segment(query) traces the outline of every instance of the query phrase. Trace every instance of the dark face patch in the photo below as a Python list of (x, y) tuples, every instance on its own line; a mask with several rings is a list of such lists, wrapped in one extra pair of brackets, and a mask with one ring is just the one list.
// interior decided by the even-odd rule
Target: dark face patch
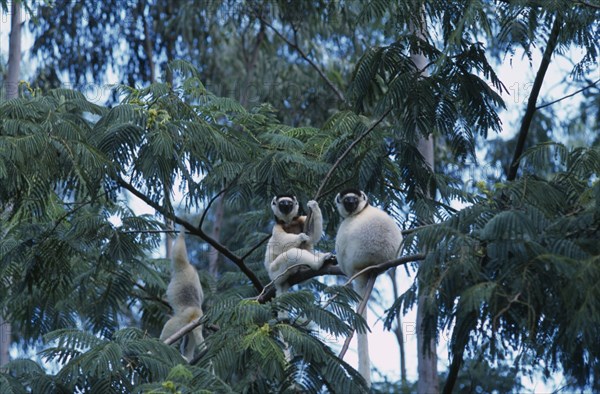
[(285, 215), (289, 214), (293, 209), (294, 207), (294, 202), (290, 200), (286, 199), (278, 201), (278, 207), (279, 211)]
[(353, 213), (357, 208), (359, 203), (359, 199), (356, 195), (352, 194), (346, 196), (344, 196), (342, 200), (343, 205), (345, 210), (349, 213)]

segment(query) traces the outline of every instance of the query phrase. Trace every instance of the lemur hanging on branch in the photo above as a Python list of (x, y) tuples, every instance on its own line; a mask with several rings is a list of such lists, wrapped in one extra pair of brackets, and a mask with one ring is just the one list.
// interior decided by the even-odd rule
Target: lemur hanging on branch
[[(305, 227), (306, 216), (298, 216), (299, 204), (295, 195), (284, 194), (274, 197), (271, 203), (271, 208), (275, 216), (276, 223), (273, 228), (272, 233), (267, 245), (264, 264), (269, 276), (275, 285), (277, 296), (289, 290), (288, 278), (294, 271), (291, 267), (298, 265), (306, 265), (317, 271), (332, 254), (329, 253), (314, 252), (314, 245), (320, 240), (323, 230), (322, 214), (317, 202), (312, 200), (308, 202), (307, 206), (311, 211), (311, 217)], [(306, 232), (302, 231), (306, 227)]]
[[(398, 255), (402, 239), (402, 234), (400, 229), (392, 218), (385, 212), (370, 205), (366, 194), (359, 189), (347, 189), (337, 194), (335, 201), (338, 211), (343, 219), (337, 231), (335, 247), (339, 266), (346, 276), (350, 277), (367, 267), (395, 259)], [(359, 371), (370, 387), (370, 365), (367, 333), (357, 333), (357, 340)], [(368, 274), (357, 277), (354, 282), (354, 287), (359, 296), (368, 298), (371, 294), (365, 294), (368, 279)], [(367, 307), (362, 314), (365, 321), (367, 317)]]
[[(167, 300), (173, 311), (173, 316), (166, 322), (159, 338), (163, 341), (174, 334), (184, 326), (202, 317), (203, 316), (202, 305), (204, 297), (198, 274), (196, 270), (189, 262), (185, 243), (184, 233), (182, 230), (174, 243), (172, 252), (171, 279), (167, 289)], [(189, 333), (185, 335), (182, 341), (181, 346), (182, 356), (189, 361), (193, 359), (195, 348), (203, 343), (202, 326), (198, 326)]]

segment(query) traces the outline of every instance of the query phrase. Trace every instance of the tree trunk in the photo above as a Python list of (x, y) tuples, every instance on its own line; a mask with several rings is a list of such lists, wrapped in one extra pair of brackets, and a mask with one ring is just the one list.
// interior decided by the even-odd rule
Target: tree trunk
[(11, 29), (9, 41), (8, 73), (5, 86), (8, 99), (16, 98), (18, 95), (18, 91), (20, 71), (21, 51), (21, 8), (20, 1), (11, 1)]
[[(423, 321), (425, 316), (424, 307), (427, 296), (421, 292), (422, 285), (419, 282), (418, 286), (419, 290), (417, 304), (417, 320), (416, 324), (417, 336), (418, 379), (417, 390), (419, 394), (439, 393), (439, 384), (437, 370), (437, 347), (435, 338), (432, 338), (428, 344), (425, 343), (425, 333), (423, 330)], [(428, 134), (427, 137), (421, 136), (418, 142), (418, 149), (433, 173), (434, 169), (434, 139), (432, 134)], [(421, 53), (412, 53), (411, 58), (417, 68), (423, 77), (429, 75), (425, 69), (427, 65), (427, 60)], [(425, 31), (426, 29), (424, 20), (423, 19), (420, 25), (411, 27), (417, 36), (423, 40), (426, 36)], [(432, 190), (425, 190), (430, 198), (434, 198)]]
[[(165, 43), (167, 62), (165, 73), (165, 82), (170, 85), (171, 90), (173, 87), (173, 74), (170, 68), (170, 64), (175, 58), (175, 43), (177, 39), (177, 34), (173, 31), (171, 31), (165, 35)], [(172, 191), (172, 185), (167, 185), (165, 179), (164, 188), (165, 202), (169, 209), (172, 210), (172, 205), (170, 200), (170, 196)], [(172, 245), (171, 238), (167, 235), (165, 238), (165, 246), (166, 258), (170, 259), (172, 255)], [(166, 19), (166, 23), (170, 22), (173, 15), (173, 10), (174, 6), (172, 1), (168, 1), (166, 11), (167, 15)], [(173, 232), (175, 227), (173, 221), (165, 217), (165, 225), (168, 231)], [(153, 56), (148, 57), (153, 59)], [(146, 48), (152, 48), (147, 46)]]
[[(9, 40), (8, 74), (5, 83), (5, 87), (8, 99), (16, 98), (18, 94), (21, 54), (21, 5), (19, 1), (13, 0), (11, 4), (11, 28)], [(11, 343), (12, 333), (10, 322), (6, 321), (2, 315), (0, 315), (0, 368), (10, 361), (9, 351)]]
[(4, 320), (5, 319), (0, 315), (0, 368), (5, 365), (10, 361), (9, 352), (11, 341), (11, 336), (12, 332), (10, 323)]
[[(417, 320), (416, 324), (417, 336), (418, 383), (416, 391), (420, 394), (439, 393), (439, 383), (437, 371), (437, 347), (435, 338), (432, 338), (428, 344), (425, 343), (425, 333), (423, 329), (423, 321), (425, 316), (424, 307), (427, 295), (423, 294), (421, 290), (422, 286), (419, 284), (419, 291), (417, 303)], [(434, 150), (434, 142), (433, 137), (431, 134), (428, 139), (422, 138), (419, 140), (418, 147), (420, 153), (425, 159), (433, 172), (434, 160), (433, 152)], [(421, 69), (421, 64), (416, 65)]]

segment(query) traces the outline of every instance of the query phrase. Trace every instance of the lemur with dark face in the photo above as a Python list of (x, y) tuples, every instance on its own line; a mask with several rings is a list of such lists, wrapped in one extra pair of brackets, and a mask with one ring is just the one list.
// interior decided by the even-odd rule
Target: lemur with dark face
[(323, 230), (322, 214), (317, 202), (312, 200), (308, 202), (307, 206), (311, 211), (311, 218), (308, 224), (308, 234), (303, 231), (307, 217), (298, 215), (299, 204), (295, 195), (278, 195), (272, 199), (271, 208), (275, 216), (276, 223), (273, 227), (272, 235), (268, 241), (264, 264), (269, 276), (274, 283), (278, 295), (288, 290), (289, 286), (287, 280), (293, 270), (287, 270), (292, 266), (306, 265), (315, 270), (319, 269), (332, 254), (314, 252), (314, 245), (320, 240)]
[[(346, 276), (350, 277), (367, 267), (385, 262), (397, 258), (402, 241), (402, 234), (400, 229), (393, 219), (386, 213), (380, 209), (370, 205), (367, 196), (363, 191), (356, 189), (347, 189), (337, 194), (335, 201), (338, 211), (343, 219), (337, 231), (335, 247), (338, 264)], [(358, 370), (370, 386), (370, 366), (367, 333), (357, 333), (357, 341), (359, 365)], [(370, 295), (365, 293), (368, 280), (367, 275), (360, 275), (354, 282), (355, 289), (362, 298)], [(364, 308), (363, 317), (366, 321), (366, 312), (368, 308)]]
[[(184, 233), (182, 230), (173, 245), (170, 283), (167, 288), (167, 300), (173, 311), (173, 316), (166, 322), (159, 338), (163, 341), (170, 337), (184, 326), (203, 316), (202, 305), (204, 297), (198, 274), (196, 270), (189, 262), (185, 243)], [(202, 326), (198, 326), (182, 339), (181, 349), (183, 356), (189, 361), (193, 358), (196, 347), (203, 343)]]

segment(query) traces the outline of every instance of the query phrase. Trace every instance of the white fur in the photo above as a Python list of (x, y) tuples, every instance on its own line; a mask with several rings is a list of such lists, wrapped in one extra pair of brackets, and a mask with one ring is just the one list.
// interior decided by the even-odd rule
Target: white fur
[[(171, 269), (171, 279), (167, 289), (167, 299), (173, 311), (173, 315), (167, 322), (163, 328), (160, 337), (163, 341), (174, 334), (185, 325), (203, 316), (202, 305), (204, 296), (197, 271), (189, 262), (185, 245), (184, 232), (182, 231), (174, 242)], [(184, 357), (189, 361), (193, 358), (194, 354), (195, 348), (203, 343), (202, 326), (198, 326), (183, 338), (181, 349)]]
[[(323, 231), (322, 214), (317, 202), (312, 200), (307, 205), (311, 211), (314, 228), (310, 236), (304, 233), (296, 234), (286, 232), (282, 224), (275, 223), (272, 231), (272, 235), (268, 241), (264, 264), (271, 280), (275, 282), (276, 291), (278, 295), (286, 291), (289, 287), (287, 280), (294, 270), (288, 270), (291, 266), (300, 265), (306, 265), (315, 270), (319, 269), (331, 254), (314, 252), (314, 246), (320, 239)], [(291, 223), (297, 216), (299, 206), (296, 198), (283, 197), (279, 198), (275, 197), (271, 205), (273, 212), (277, 218), (287, 224)], [(294, 203), (291, 213), (285, 214), (280, 211), (277, 203), (284, 198)], [(299, 220), (303, 222), (307, 218), (303, 215)]]
[[(402, 239), (401, 231), (393, 219), (385, 212), (369, 204), (366, 194), (360, 190), (336, 196), (336, 204), (340, 215), (344, 218), (339, 227), (336, 237), (336, 253), (339, 266), (346, 276), (350, 277), (367, 267), (395, 259), (397, 257)], [(367, 333), (358, 333), (357, 338), (359, 365), (359, 371), (370, 386), (370, 366)], [(356, 279), (354, 288), (361, 297), (365, 297), (365, 287), (368, 280), (364, 275)], [(343, 203), (346, 197), (357, 199), (358, 203), (356, 209), (352, 211), (348, 211)], [(364, 309), (363, 317), (366, 321), (366, 312), (368, 308)]]

